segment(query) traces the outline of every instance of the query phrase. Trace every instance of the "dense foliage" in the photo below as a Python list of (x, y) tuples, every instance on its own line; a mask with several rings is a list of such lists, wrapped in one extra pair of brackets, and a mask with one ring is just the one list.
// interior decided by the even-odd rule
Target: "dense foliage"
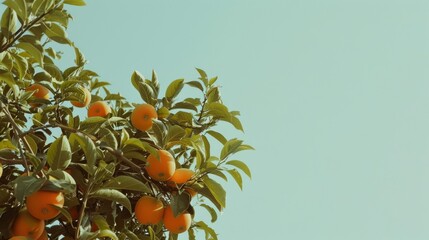
[[(0, 239), (7, 239), (15, 235), (26, 235), (35, 239), (88, 239), (104, 238), (119, 239), (177, 239), (180, 232), (188, 232), (189, 239), (195, 239), (195, 230), (205, 231), (206, 239), (217, 239), (217, 233), (206, 223), (198, 219), (194, 209), (205, 209), (210, 213), (212, 222), (217, 221), (217, 213), (225, 207), (226, 192), (219, 181), (233, 179), (242, 187), (242, 172), (251, 177), (250, 169), (242, 161), (230, 159), (234, 153), (253, 148), (236, 138), (227, 140), (220, 132), (213, 130), (220, 120), (229, 123), (239, 130), (243, 130), (236, 111), (229, 111), (222, 101), (216, 83), (217, 77), (210, 78), (203, 70), (197, 69), (199, 77), (196, 81), (174, 80), (166, 88), (165, 94), (160, 91), (160, 85), (155, 71), (149, 80), (136, 71), (131, 75), (131, 83), (143, 100), (136, 104), (128, 102), (120, 93), (113, 93), (108, 88), (109, 83), (101, 81), (97, 73), (85, 67), (85, 57), (67, 36), (66, 30), (71, 17), (65, 8), (66, 4), (79, 6), (86, 3), (82, 0), (5, 0), (6, 8), (1, 18), (0, 53)], [(65, 69), (60, 69), (57, 64), (63, 55), (55, 49), (60, 43), (75, 50), (75, 64)], [(201, 96), (178, 97), (183, 87), (196, 88)], [(88, 116), (79, 115), (75, 108), (88, 107)], [(220, 154), (211, 153), (211, 146), (220, 145)]]

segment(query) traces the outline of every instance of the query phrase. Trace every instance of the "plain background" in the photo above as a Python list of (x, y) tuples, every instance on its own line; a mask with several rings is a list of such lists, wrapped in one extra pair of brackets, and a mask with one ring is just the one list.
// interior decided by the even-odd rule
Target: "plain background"
[[(204, 68), (210, 76), (218, 75), (224, 101), (230, 108), (241, 111), (245, 134), (241, 134), (228, 127), (222, 127), (229, 137), (238, 136), (255, 147), (256, 151), (241, 154), (236, 157), (246, 161), (253, 171), (253, 179), (245, 182), (244, 192), (232, 182), (224, 185), (228, 191), (227, 207), (214, 227), (222, 240), (246, 239), (341, 240), (429, 240), (429, 66), (429, 2), (425, 0), (257, 0), (183, 0), (179, 1), (155, 0), (88, 0), (88, 7), (69, 7), (75, 19), (69, 29), (69, 36), (84, 53), (90, 62), (88, 67), (98, 72), (104, 80), (111, 82), (114, 90), (123, 93), (130, 101), (141, 102), (140, 98), (130, 83), (130, 76), (133, 70), (138, 70), (148, 77), (155, 68), (164, 87), (172, 80), (183, 77), (191, 81), (198, 77), (193, 67)], [(207, 218), (202, 212), (199, 218)]]

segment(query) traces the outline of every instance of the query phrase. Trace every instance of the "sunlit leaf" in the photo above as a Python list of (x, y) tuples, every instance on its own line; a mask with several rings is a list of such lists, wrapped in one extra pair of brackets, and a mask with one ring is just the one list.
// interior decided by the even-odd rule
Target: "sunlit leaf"
[(222, 186), (218, 183), (212, 179), (211, 179), (208, 177), (204, 177), (203, 180), (204, 183), (209, 190), (213, 195), (217, 202), (224, 208), (226, 207), (226, 193)]
[(146, 193), (150, 193), (151, 191), (148, 186), (145, 185), (145, 184), (138, 180), (129, 176), (118, 176), (106, 182), (102, 187), (108, 189), (126, 190), (137, 191)]
[(166, 98), (170, 99), (174, 99), (180, 92), (182, 89), (184, 85), (184, 79), (177, 79), (170, 83), (170, 85), (168, 86), (165, 94)]
[(47, 161), (52, 170), (61, 169), (65, 169), (70, 164), (71, 160), (71, 149), (70, 144), (66, 136), (62, 136), (54, 141), (49, 148), (47, 154)]
[(114, 189), (100, 189), (96, 191), (91, 193), (90, 198), (99, 198), (108, 200), (116, 202), (122, 205), (126, 208), (131, 212), (132, 211), (131, 204), (129, 200), (126, 195), (119, 191)]
[(64, 0), (64, 3), (67, 4), (78, 6), (82, 6), (86, 5), (86, 2), (83, 0)]
[(251, 177), (251, 172), (247, 165), (241, 161), (237, 160), (231, 160), (226, 163), (227, 165), (231, 165), (236, 167), (243, 171), (250, 179)]

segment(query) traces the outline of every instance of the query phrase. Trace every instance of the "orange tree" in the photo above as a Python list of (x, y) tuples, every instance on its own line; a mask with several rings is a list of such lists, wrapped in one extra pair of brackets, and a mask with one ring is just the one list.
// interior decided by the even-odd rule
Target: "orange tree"
[[(206, 209), (211, 217), (211, 222), (217, 221), (217, 213), (225, 207), (226, 192), (219, 181), (233, 179), (242, 187), (242, 173), (252, 176), (246, 164), (238, 160), (231, 160), (231, 156), (239, 151), (253, 149), (241, 140), (234, 138), (229, 140), (213, 129), (220, 120), (231, 124), (238, 130), (243, 130), (236, 111), (230, 111), (222, 101), (216, 83), (217, 77), (210, 78), (203, 70), (197, 68), (198, 80), (188, 81), (178, 79), (171, 82), (162, 95), (156, 73), (152, 73), (151, 79), (146, 79), (137, 71), (132, 74), (131, 83), (143, 100), (137, 103), (130, 103), (121, 94), (108, 91), (109, 82), (100, 81), (97, 73), (86, 68), (84, 55), (67, 36), (66, 30), (71, 16), (64, 7), (68, 4), (80, 6), (86, 3), (82, 0), (4, 0), (5, 9), (1, 17), (0, 52), (0, 239), (93, 239), (99, 238), (122, 239), (177, 239), (179, 234), (188, 232), (189, 239), (195, 239), (195, 230), (203, 231), (207, 239), (218, 239), (215, 231), (196, 216), (195, 209)], [(54, 49), (60, 43), (75, 50), (74, 65), (62, 70), (56, 65), (63, 55)], [(200, 91), (200, 97), (192, 96), (178, 99), (183, 87), (191, 87)], [(86, 108), (88, 113), (83, 116), (76, 113), (76, 108)], [(212, 154), (211, 147), (216, 146), (220, 153)]]

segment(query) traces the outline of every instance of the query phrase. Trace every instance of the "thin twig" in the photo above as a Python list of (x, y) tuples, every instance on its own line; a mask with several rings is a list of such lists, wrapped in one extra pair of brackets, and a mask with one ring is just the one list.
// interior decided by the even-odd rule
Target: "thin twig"
[(27, 25), (22, 25), (13, 35), (13, 36), (12, 40), (0, 48), (0, 53), (5, 51), (13, 45), (23, 34), (36, 24), (47, 15), (51, 13), (52, 11), (56, 9), (56, 7), (54, 7), (47, 12), (34, 19)]

